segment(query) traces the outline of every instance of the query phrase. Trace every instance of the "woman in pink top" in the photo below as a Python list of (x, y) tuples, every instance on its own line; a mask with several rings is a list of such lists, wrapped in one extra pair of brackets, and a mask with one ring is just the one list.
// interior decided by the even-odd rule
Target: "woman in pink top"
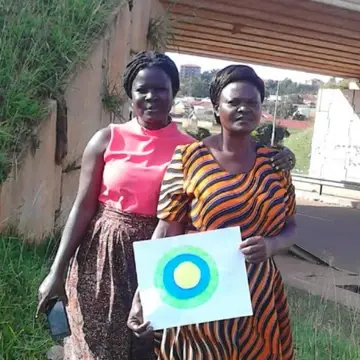
[[(128, 64), (124, 76), (124, 85), (127, 95), (131, 98), (135, 118), (127, 123), (119, 125), (113, 124), (95, 134), (84, 151), (78, 193), (64, 230), (59, 248), (49, 274), (39, 288), (39, 311), (43, 310), (50, 298), (56, 297), (65, 298), (65, 285), (64, 276), (67, 271), (66, 290), (68, 301), (67, 307), (72, 335), (65, 342), (65, 360), (140, 360), (151, 359), (153, 352), (153, 344), (145, 344), (134, 338), (127, 326), (127, 319), (137, 284), (132, 242), (150, 239), (157, 224), (156, 211), (162, 179), (176, 146), (189, 143), (195, 140), (180, 132), (169, 116), (174, 97), (179, 89), (179, 75), (175, 63), (168, 57), (160, 53), (141, 52)], [(275, 161), (283, 169), (288, 169), (294, 162), (294, 155), (285, 148)]]

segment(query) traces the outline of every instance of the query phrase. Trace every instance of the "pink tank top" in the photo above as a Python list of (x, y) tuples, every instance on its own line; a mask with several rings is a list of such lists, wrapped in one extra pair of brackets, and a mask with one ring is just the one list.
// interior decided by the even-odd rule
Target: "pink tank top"
[(156, 216), (157, 204), (162, 180), (167, 167), (170, 162), (176, 146), (191, 143), (194, 139), (178, 130), (177, 125), (173, 122), (164, 128), (157, 130), (149, 130), (140, 126), (135, 118), (127, 123), (118, 125), (114, 124), (109, 125), (111, 129), (111, 139), (104, 156), (105, 165), (103, 173), (103, 181), (99, 197), (99, 201), (109, 206), (125, 212), (147, 215)]

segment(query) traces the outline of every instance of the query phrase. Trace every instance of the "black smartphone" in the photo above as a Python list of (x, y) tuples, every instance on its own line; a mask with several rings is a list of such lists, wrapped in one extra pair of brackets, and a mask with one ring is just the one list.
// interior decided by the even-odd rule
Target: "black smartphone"
[(46, 313), (47, 321), (50, 331), (52, 338), (57, 341), (62, 340), (67, 337), (71, 335), (71, 331), (69, 325), (68, 318), (65, 306), (62, 300), (56, 299), (51, 299), (48, 303), (46, 307)]

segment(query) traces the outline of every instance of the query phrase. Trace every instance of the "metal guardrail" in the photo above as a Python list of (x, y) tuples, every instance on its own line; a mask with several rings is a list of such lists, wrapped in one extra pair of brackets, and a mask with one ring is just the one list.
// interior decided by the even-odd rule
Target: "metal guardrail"
[(323, 187), (330, 187), (346, 189), (356, 191), (360, 191), (360, 183), (344, 181), (327, 180), (294, 173), (292, 173), (292, 177), (293, 181), (306, 183), (310, 184), (319, 185), (319, 195), (322, 195), (323, 191)]

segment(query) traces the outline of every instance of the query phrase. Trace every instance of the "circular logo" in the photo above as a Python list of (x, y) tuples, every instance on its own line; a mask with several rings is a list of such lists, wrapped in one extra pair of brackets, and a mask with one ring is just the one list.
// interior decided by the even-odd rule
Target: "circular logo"
[(189, 309), (202, 305), (209, 300), (214, 293), (219, 283), (219, 273), (215, 262), (208, 253), (196, 247), (188, 246), (173, 249), (166, 253), (160, 260), (156, 269), (154, 282), (156, 287), (160, 290), (162, 299), (166, 303), (171, 306), (180, 309)]

